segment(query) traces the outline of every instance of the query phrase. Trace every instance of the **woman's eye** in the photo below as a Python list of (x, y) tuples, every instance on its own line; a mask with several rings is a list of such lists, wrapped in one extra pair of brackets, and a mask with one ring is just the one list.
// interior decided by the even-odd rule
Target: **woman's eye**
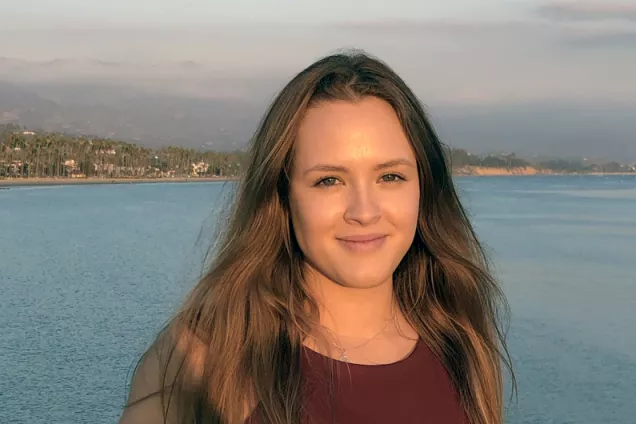
[(402, 177), (396, 174), (388, 174), (381, 177), (382, 181), (387, 182), (395, 182), (403, 179)]
[(337, 184), (337, 179), (333, 177), (329, 177), (321, 180), (317, 183), (317, 185), (324, 186), (331, 186)]

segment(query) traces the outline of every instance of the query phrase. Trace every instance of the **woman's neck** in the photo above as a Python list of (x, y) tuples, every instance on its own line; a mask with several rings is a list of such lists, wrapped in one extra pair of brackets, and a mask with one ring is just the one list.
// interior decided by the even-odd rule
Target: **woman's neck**
[(392, 280), (387, 281), (375, 287), (362, 289), (347, 287), (332, 281), (321, 275), (313, 275), (307, 282), (311, 293), (318, 305), (320, 314), (320, 326), (341, 337), (360, 339), (374, 337), (381, 330), (386, 327), (387, 321), (394, 319), (399, 312), (393, 290)]
[(402, 359), (412, 352), (419, 336), (402, 313), (397, 302), (394, 294), (391, 280), (375, 287), (362, 289), (347, 287), (333, 282), (323, 277), (315, 277), (307, 281), (311, 293), (319, 308), (320, 321), (306, 340), (302, 343), (310, 349), (326, 356), (352, 363), (369, 365), (390, 364)]

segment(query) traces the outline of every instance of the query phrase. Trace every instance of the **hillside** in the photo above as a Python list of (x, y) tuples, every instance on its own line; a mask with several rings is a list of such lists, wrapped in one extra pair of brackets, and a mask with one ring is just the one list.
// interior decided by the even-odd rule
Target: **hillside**
[[(125, 64), (96, 61), (73, 61), (31, 62), (0, 59), (0, 124), (10, 122), (45, 131), (113, 138), (152, 147), (172, 145), (197, 148), (204, 147), (222, 151), (234, 150), (245, 145), (253, 133), (269, 102), (282, 85), (282, 77), (220, 74), (193, 62), (169, 64), (161, 67), (132, 67)], [(536, 101), (480, 105), (439, 103), (425, 105), (442, 140), (447, 144), (482, 154), (497, 152), (516, 152), (519, 156), (595, 157), (624, 162), (636, 162), (635, 105), (602, 103), (592, 104)]]
[[(78, 135), (93, 135), (135, 142), (152, 147), (168, 145), (178, 145), (190, 147), (210, 146), (222, 150), (233, 149), (244, 145), (253, 132), (263, 107), (232, 99), (221, 100), (184, 98), (166, 95), (153, 95), (127, 88), (94, 86), (39, 86), (40, 90), (28, 89), (0, 82), (0, 123), (14, 123), (49, 132), (62, 132)], [(36, 92), (45, 92), (51, 98), (45, 98)], [(56, 97), (61, 100), (55, 101), (49, 99)]]

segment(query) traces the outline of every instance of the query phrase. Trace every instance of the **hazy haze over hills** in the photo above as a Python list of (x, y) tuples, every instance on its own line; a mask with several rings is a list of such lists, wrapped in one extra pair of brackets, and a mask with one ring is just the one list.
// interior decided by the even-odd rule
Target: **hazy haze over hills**
[(15, 120), (37, 128), (111, 136), (150, 145), (177, 144), (228, 149), (244, 146), (271, 98), (288, 78), (315, 59), (342, 47), (360, 47), (388, 62), (403, 76), (424, 102), (445, 142), (479, 152), (502, 150), (527, 154), (595, 156), (636, 162), (636, 2), (603, 2), (564, 3), (517, 0), (509, 3), (506, 13), (472, 19), (344, 19), (338, 22), (221, 24), (109, 23), (74, 20), (75, 25), (14, 25), (0, 32), (0, 121)]

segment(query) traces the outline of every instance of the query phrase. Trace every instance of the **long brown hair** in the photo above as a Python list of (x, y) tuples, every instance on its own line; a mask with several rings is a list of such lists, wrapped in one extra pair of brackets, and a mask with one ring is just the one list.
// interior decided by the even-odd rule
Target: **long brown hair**
[(298, 74), (282, 89), (265, 114), (251, 143), (245, 170), (237, 189), (229, 219), (223, 230), (209, 270), (191, 292), (181, 308), (158, 338), (156, 344), (164, 346), (162, 361), (162, 396), (165, 420), (173, 406), (177, 423), (243, 423), (247, 405), (254, 405), (265, 422), (273, 424), (299, 424), (301, 401), (300, 345), (316, 320), (317, 306), (304, 285), (303, 255), (295, 240), (289, 212), (289, 173), (293, 157), (295, 136), (305, 112), (317, 102), (333, 100), (355, 101), (368, 95), (383, 99), (393, 107), (412, 146), (418, 163), (421, 197), (418, 228), (413, 244), (394, 273), (394, 291), (403, 314), (447, 369), (472, 424), (502, 424), (504, 420), (502, 362), (512, 372), (502, 324), (508, 306), (490, 270), (489, 262), (456, 193), (444, 148), (417, 98), (400, 77), (384, 63), (362, 52), (333, 54), (319, 60)]

